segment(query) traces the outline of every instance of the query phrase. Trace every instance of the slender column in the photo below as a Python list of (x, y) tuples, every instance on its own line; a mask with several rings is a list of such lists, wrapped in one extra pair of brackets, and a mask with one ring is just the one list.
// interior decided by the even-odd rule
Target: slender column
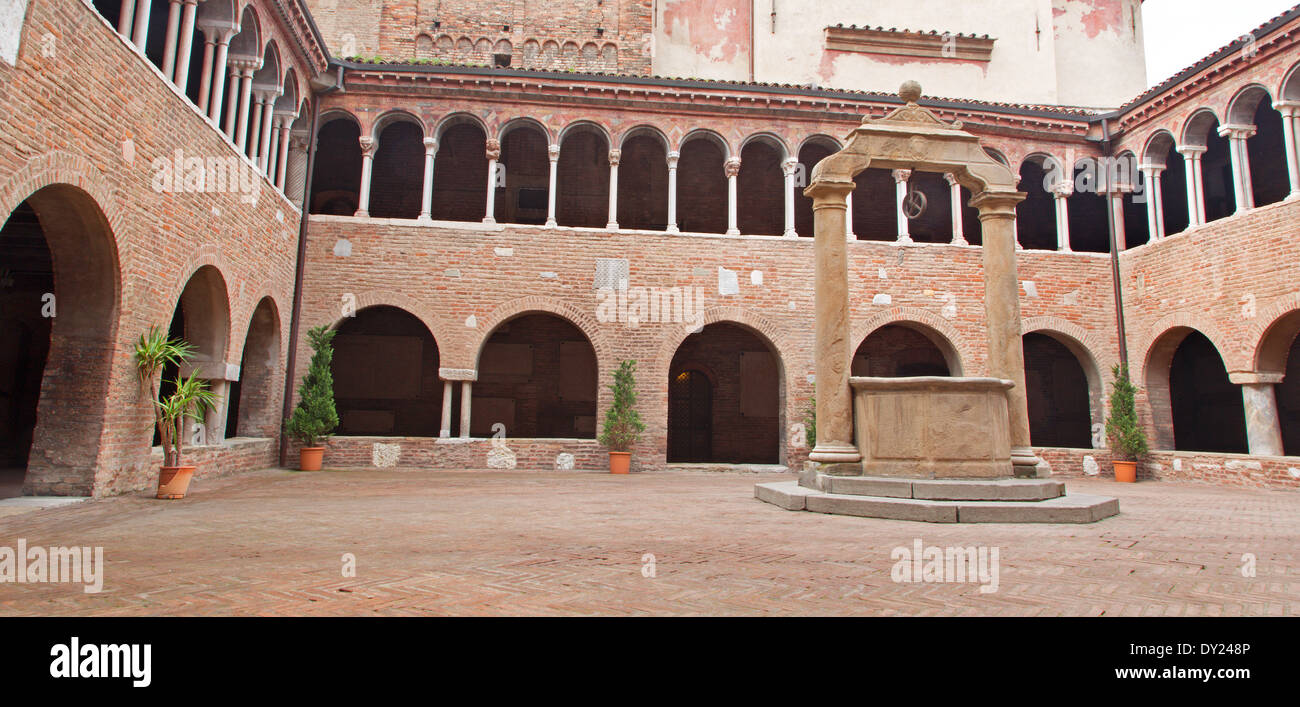
[(239, 109), (237, 123), (236, 144), (241, 152), (246, 152), (248, 145), (250, 106), (252, 95), (252, 80), (254, 69), (250, 66), (241, 69), (240, 84)]
[(1300, 120), (1300, 102), (1276, 101), (1273, 106), (1280, 112), (1282, 119), (1282, 127), (1290, 188), (1289, 198), (1300, 198), (1300, 157), (1297, 146), (1297, 131)]
[(1111, 217), (1114, 224), (1115, 236), (1115, 246), (1116, 252), (1124, 252), (1127, 248), (1126, 230), (1124, 220), (1123, 197), (1128, 185), (1115, 185), (1106, 193), (1108, 207), (1111, 211)]
[(1150, 240), (1154, 241), (1163, 238), (1161, 213), (1162, 209), (1162, 201), (1159, 189), (1162, 168), (1154, 165), (1142, 165), (1140, 169), (1145, 186), (1146, 206), (1148, 225)]
[(361, 217), (369, 217), (370, 186), (372, 173), (373, 157), (376, 147), (376, 143), (373, 137), (363, 135), (359, 140), (362, 152), (363, 162), (359, 198), (359, 207), (354, 216)]
[(1150, 184), (1151, 191), (1148, 196), (1149, 199), (1153, 199), (1156, 205), (1155, 213), (1156, 219), (1156, 229), (1157, 237), (1163, 239), (1166, 235), (1166, 230), (1163, 212), (1163, 168), (1156, 168), (1153, 181)]
[(133, 32), (135, 10), (138, 0), (122, 0), (121, 3), (117, 31), (129, 41)]
[(988, 368), (991, 376), (1012, 381), (1015, 385), (1007, 391), (1012, 462), (1016, 476), (1035, 476), (1038, 460), (1031, 447), (1021, 333), (1021, 322), (1014, 236), (1015, 207), (1025, 196), (1017, 192), (984, 192), (971, 201), (978, 208), (983, 226), (983, 249), (986, 323), (988, 334)]
[(1282, 456), (1284, 452), (1274, 385), (1274, 383), (1253, 383), (1241, 384), (1249, 449), (1251, 455), (1274, 456)]
[[(813, 199), (815, 250), (814, 274), (815, 290), (815, 359), (816, 443), (808, 458), (813, 461), (828, 464), (858, 464), (862, 457), (853, 443), (853, 423), (851, 389), (849, 383), (851, 358), (850, 327), (846, 234), (847, 198), (855, 187), (852, 181), (820, 181), (810, 186), (804, 193)], [(849, 473), (862, 473), (859, 468)]]
[(1205, 224), (1207, 221), (1205, 202), (1205, 196), (1203, 168), (1203, 153), (1199, 153), (1194, 156), (1195, 183), (1198, 194), (1197, 201), (1198, 217), (1199, 223)]
[(276, 174), (276, 159), (279, 150), (281, 127), (281, 122), (277, 114), (272, 111), (267, 111), (267, 113), (272, 115), (271, 127), (268, 133), (270, 137), (269, 143), (263, 161), (265, 164), (264, 173), (274, 186)]
[(610, 171), (609, 178), (608, 221), (606, 228), (612, 231), (618, 230), (619, 226), (617, 220), (618, 174), (618, 169), (621, 158), (621, 150), (611, 149), (608, 154)]
[(248, 117), (246, 128), (248, 136), (240, 146), (242, 151), (256, 164), (258, 163), (258, 149), (260, 145), (260, 137), (264, 113), (268, 113), (264, 92), (258, 91), (252, 94), (252, 110)]
[(431, 213), (435, 157), (437, 149), (437, 140), (431, 137), (427, 137), (422, 140), (425, 150), (424, 173), (422, 184), (422, 192), (421, 211), (418, 218), (422, 221), (431, 221)]
[(795, 176), (798, 164), (798, 160), (792, 157), (782, 161), (782, 167), (784, 178), (784, 237), (793, 238), (798, 236), (795, 228), (794, 197), (795, 193)]
[(1068, 198), (1073, 192), (1073, 183), (1068, 180), (1062, 180), (1052, 186), (1052, 191), (1055, 207), (1058, 250), (1062, 252), (1072, 252), (1070, 237), (1068, 210)]
[(549, 177), (547, 216), (545, 227), (550, 228), (557, 228), (556, 212), (558, 176), (558, 161), (560, 153), (560, 145), (556, 144), (548, 145)]
[(1203, 186), (1200, 177), (1200, 163), (1201, 157), (1206, 150), (1205, 146), (1186, 146), (1178, 149), (1179, 153), (1183, 155), (1185, 163), (1185, 176), (1189, 216), (1189, 222), (1191, 226), (1196, 226), (1204, 223)]
[(845, 205), (844, 230), (846, 242), (852, 242), (856, 241), (856, 235), (853, 230), (853, 194), (851, 190), (845, 197)]
[(286, 196), (293, 203), (303, 207), (305, 194), (308, 141), (307, 131), (290, 131), (288, 166), (282, 187)]
[(897, 244), (908, 244), (913, 242), (910, 236), (908, 219), (904, 211), (904, 202), (908, 193), (907, 183), (910, 178), (911, 170), (897, 169), (892, 172), (896, 185), (896, 211), (898, 226)]
[(1254, 125), (1224, 125), (1217, 130), (1219, 135), (1229, 140), (1229, 151), (1233, 177), (1234, 193), (1237, 213), (1254, 207), (1252, 182), (1250, 173), (1249, 158), (1246, 141), (1257, 132)]
[(668, 175), (668, 200), (667, 233), (680, 233), (677, 221), (677, 170), (680, 153), (676, 151), (669, 151), (667, 155)]
[(200, 78), (199, 96), (197, 105), (202, 113), (208, 116), (212, 84), (212, 72), (216, 46), (210, 35), (205, 32), (203, 63)]
[(231, 95), (230, 100), (226, 101), (226, 110), (224, 132), (233, 143), (235, 141), (240, 99), (239, 98), (242, 87), (241, 77), (242, 73), (239, 64), (244, 63), (244, 59), (231, 58), (228, 63), (229, 69), (229, 80)]
[(449, 380), (444, 380), (441, 414), (441, 423), (439, 435), (440, 438), (450, 438), (451, 434), (451, 422), (453, 390), (453, 382)]
[(197, 0), (183, 0), (183, 11), (180, 28), (179, 43), (179, 48), (176, 60), (173, 80), (183, 94), (187, 90), (196, 18)]
[(180, 22), (181, 0), (170, 0), (169, 5), (167, 27), (166, 26), (163, 62), (161, 70), (168, 81), (174, 81), (179, 28)]
[(491, 138), (486, 141), (486, 157), (489, 161), (485, 216), (483, 220), (483, 224), (495, 224), (495, 195), (497, 180), (497, 167), (501, 152), (499, 140)]
[(284, 193), (288, 169), (288, 160), (291, 137), (291, 128), (294, 117), (292, 114), (286, 114), (281, 117), (279, 129), (279, 142), (275, 164), (275, 177), (274, 184)]
[(262, 116), (262, 126), (260, 134), (260, 143), (257, 147), (259, 166), (264, 174), (270, 177), (270, 159), (273, 121), (274, 117), (274, 105), (279, 93), (266, 93), (263, 100), (264, 106)]
[(471, 414), (472, 398), (472, 381), (462, 381), (462, 394), (460, 416), (460, 437), (466, 439), (470, 437)]
[(729, 235), (738, 235), (740, 232), (737, 225), (737, 179), (741, 163), (740, 157), (730, 157), (725, 162), (724, 169), (728, 182), (728, 228), (726, 232)]
[(136, 6), (132, 39), (133, 44), (142, 52), (144, 52), (147, 44), (151, 5), (151, 0), (138, 0)]
[(229, 41), (232, 35), (227, 31), (221, 32), (215, 46), (215, 57), (211, 71), (212, 90), (209, 102), (207, 106), (207, 115), (215, 126), (220, 119), (220, 111), (225, 97), (224, 93), (226, 82)]
[(945, 173), (944, 177), (950, 187), (950, 204), (952, 227), (952, 237), (951, 244), (956, 245), (969, 245), (964, 235), (964, 221), (963, 216), (961, 186), (954, 175), (950, 173)]

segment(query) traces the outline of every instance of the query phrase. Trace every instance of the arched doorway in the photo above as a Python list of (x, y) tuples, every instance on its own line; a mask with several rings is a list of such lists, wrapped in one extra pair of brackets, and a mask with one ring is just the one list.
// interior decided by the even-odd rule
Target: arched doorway
[(779, 464), (781, 455), (780, 440), (783, 376), (779, 355), (768, 341), (746, 327), (732, 322), (717, 322), (686, 338), (678, 348), (670, 364), (669, 381), (667, 461), (671, 463), (732, 463)]
[[(215, 409), (207, 413), (201, 425), (194, 421), (185, 420), (184, 440), (187, 445), (208, 445), (221, 443), (225, 436), (232, 394), (226, 360), (230, 331), (230, 314), (226, 283), (219, 270), (210, 264), (196, 269), (187, 282), (173, 313), (168, 333), (171, 337), (182, 339), (193, 347), (192, 354), (182, 366), (169, 365), (163, 369), (159, 398), (164, 398), (172, 392), (177, 376), (186, 377), (193, 375), (208, 382), (210, 390), (220, 398)], [(161, 443), (155, 428), (154, 445)]]
[(435, 160), (431, 202), (431, 217), (435, 220), (466, 221), (481, 221), (486, 213), (488, 162), (486, 155), (486, 134), (479, 124), (469, 119), (458, 116), (444, 126), (438, 139), (438, 149)]
[(0, 451), (0, 497), (22, 494), (89, 495), (92, 491), (97, 466), (118, 313), (119, 273), (113, 240), (103, 213), (88, 194), (70, 185), (52, 185), (37, 191), (8, 214), (0, 234), (0, 332)]
[(1300, 310), (1293, 310), (1270, 324), (1260, 342), (1256, 357), (1255, 365), (1258, 372), (1270, 376), (1282, 375), (1282, 380), (1273, 386), (1282, 443), (1282, 454), (1289, 456), (1300, 456), (1300, 335)]
[(349, 116), (330, 119), (321, 126), (317, 140), (318, 145), (311, 184), (312, 189), (309, 201), (310, 213), (314, 214), (351, 216), (355, 214), (359, 206), (359, 196), (363, 158), (359, 141), (361, 129)]
[(1169, 370), (1169, 391), (1171, 403), (1175, 450), (1235, 453), (1247, 453), (1248, 447), (1241, 389), (1230, 381), (1221, 357), (1212, 342), (1201, 333), (1192, 331), (1184, 338), (1173, 355)]
[(774, 138), (761, 134), (750, 140), (742, 146), (740, 154), (741, 163), (737, 178), (738, 206), (737, 222), (739, 231), (746, 235), (782, 235), (784, 231), (784, 177), (781, 163), (785, 156), (785, 148)]
[(728, 185), (724, 165), (728, 155), (728, 147), (722, 138), (710, 132), (700, 131), (686, 136), (680, 146), (677, 182), (678, 223), (681, 231), (703, 233), (726, 233), (728, 216)]
[(280, 368), (280, 318), (275, 302), (268, 297), (259, 302), (250, 322), (240, 362), (240, 379), (230, 384), (226, 437), (274, 437), (280, 428), (277, 401), (280, 397), (275, 374)]
[(406, 115), (397, 114), (375, 129), (375, 143), (369, 199), (369, 214), (375, 218), (415, 219), (419, 216), (422, 205), (424, 152), (422, 126)]
[(870, 333), (856, 349), (851, 366), (852, 376), (873, 377), (949, 376), (960, 375), (960, 365), (954, 348), (942, 335), (925, 326), (911, 323), (896, 323), (883, 326)]
[(1030, 332), (1022, 336), (1031, 439), (1033, 446), (1049, 447), (1092, 448), (1091, 397), (1088, 377), (1082, 362), (1066, 344), (1051, 335), (1039, 332)]
[(618, 189), (618, 222), (623, 229), (651, 230), (663, 231), (667, 229), (668, 184), (667, 141), (659, 132), (648, 128), (640, 128), (632, 131), (622, 142)]
[(337, 434), (348, 436), (388, 436), (437, 437), (440, 429), (443, 388), (438, 376), (439, 356), (437, 343), (424, 323), (404, 309), (382, 305), (363, 308), (337, 326), (331, 372), (334, 380), (336, 407), (340, 422)]
[(568, 129), (562, 138), (557, 167), (557, 223), (561, 226), (604, 228), (609, 222), (610, 148), (608, 139), (598, 127), (583, 123)]
[(485, 342), (479, 354), (478, 379), (473, 385), (471, 435), (477, 437), (493, 436), (495, 424), (504, 425), (506, 437), (515, 438), (568, 438), (591, 439), (596, 436), (597, 415), (598, 367), (594, 348), (581, 329), (565, 318), (551, 313), (533, 312), (510, 319), (495, 328)]
[(494, 204), (495, 218), (498, 222), (541, 225), (546, 223), (549, 194), (549, 166), (547, 137), (540, 126), (530, 121), (520, 121), (507, 126), (503, 131), (498, 176), (504, 175), (504, 180), (498, 179)]

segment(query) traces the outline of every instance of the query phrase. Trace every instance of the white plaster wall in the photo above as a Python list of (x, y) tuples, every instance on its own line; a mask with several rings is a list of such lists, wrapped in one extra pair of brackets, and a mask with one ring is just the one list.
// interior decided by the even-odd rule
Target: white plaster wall
[(15, 64), (20, 45), (28, 0), (0, 0), (0, 59), (11, 65)]
[[(1096, 5), (1119, 4), (1138, 8), (1138, 0), (879, 0), (868, 3), (857, 0), (658, 0), (653, 72), (659, 75), (742, 81), (750, 79), (750, 42), (754, 46), (753, 77), (755, 81), (892, 92), (906, 79), (919, 80), (928, 96), (1067, 105), (1116, 106), (1139, 93), (1145, 86), (1139, 8), (1137, 41), (1131, 32), (1097, 31)], [(996, 38), (991, 61), (984, 63), (825, 51), (824, 28), (838, 24), (984, 35)], [(776, 10), (775, 32), (772, 25), (772, 8)]]

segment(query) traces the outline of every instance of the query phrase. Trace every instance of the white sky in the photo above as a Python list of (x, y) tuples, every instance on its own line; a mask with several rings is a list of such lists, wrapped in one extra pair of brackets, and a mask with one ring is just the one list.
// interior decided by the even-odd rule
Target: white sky
[(1253, 30), (1271, 18), (1288, 10), (1295, 4), (1292, 0), (1183, 0), (1146, 0), (1143, 4), (1143, 13), (1148, 85), (1156, 85), (1237, 38)]

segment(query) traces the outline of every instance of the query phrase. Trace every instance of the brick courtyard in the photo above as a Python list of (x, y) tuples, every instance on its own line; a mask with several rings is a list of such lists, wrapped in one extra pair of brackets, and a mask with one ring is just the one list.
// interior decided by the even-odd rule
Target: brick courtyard
[[(1300, 507), (1294, 493), (1157, 482), (1126, 486), (1103, 480), (1070, 480), (1071, 492), (1119, 496), (1123, 513), (1115, 518), (1084, 526), (939, 525), (786, 512), (752, 498), (753, 483), (788, 477), (774, 474), (646, 473), (623, 477), (592, 473), (371, 471), (308, 474), (271, 470), (195, 482), (186, 501), (162, 502), (137, 494), (0, 517), (0, 545), (103, 545), (106, 568), (103, 592), (88, 596), (79, 585), (0, 584), (0, 615), (831, 615), (1300, 615)], [(890, 577), (892, 548), (911, 545), (919, 537), (926, 546), (999, 546), (1001, 583), (996, 593), (980, 594), (977, 584), (895, 584)], [(1255, 554), (1257, 577), (1241, 576), (1244, 553)], [(343, 553), (356, 556), (356, 577), (341, 576)], [(643, 577), (643, 557), (655, 556), (655, 578)]]

